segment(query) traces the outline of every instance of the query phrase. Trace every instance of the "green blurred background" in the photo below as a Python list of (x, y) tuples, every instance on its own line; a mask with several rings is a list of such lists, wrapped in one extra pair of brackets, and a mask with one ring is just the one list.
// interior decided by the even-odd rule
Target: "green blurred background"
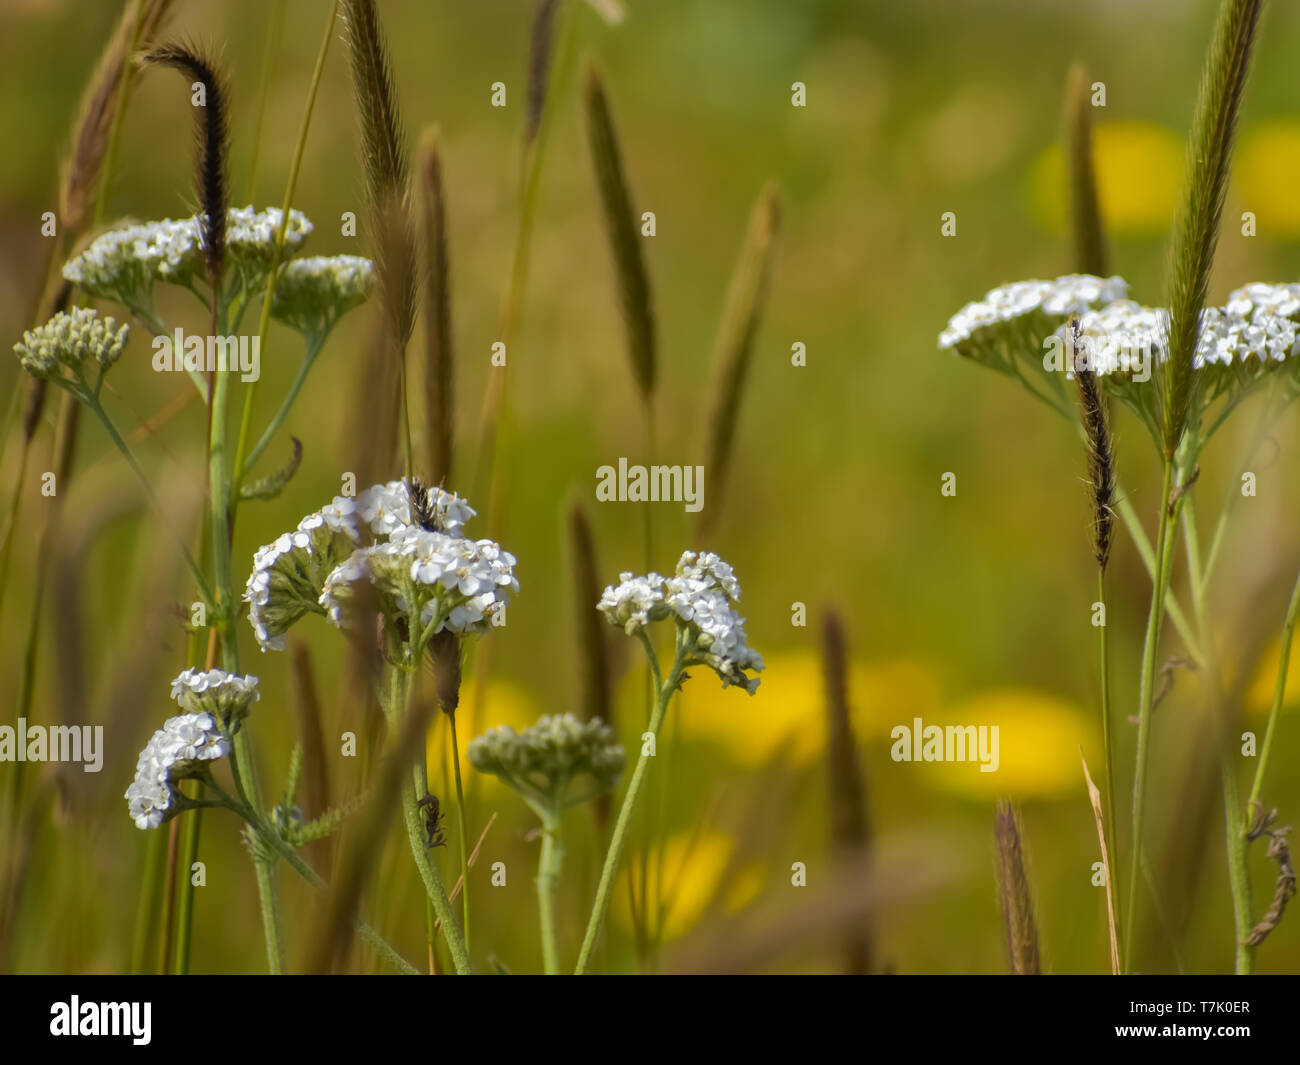
[[(850, 691), (882, 876), (926, 874), (872, 924), (877, 969), (901, 972), (1005, 972), (993, 859), (993, 800), (1014, 799), (1022, 814), (1046, 964), (1054, 972), (1106, 970), (1104, 897), (1091, 881), (1098, 844), (1077, 755), (1081, 743), (1100, 782), (1095, 636), (1082, 455), (1073, 429), (1008, 382), (936, 349), (949, 315), (998, 283), (1071, 271), (1060, 147), (1061, 100), (1069, 63), (1080, 59), (1107, 93), (1095, 115), (1099, 181), (1113, 264), (1142, 302), (1160, 303), (1168, 231), (1181, 186), (1184, 140), (1215, 6), (1210, 0), (1105, 2), (786, 0), (630, 0), (621, 26), (580, 10), (576, 45), (605, 72), (637, 210), (654, 210), (658, 234), (644, 243), (660, 333), (659, 462), (700, 463), (711, 348), (750, 206), (768, 178), (781, 185), (782, 225), (723, 514), (708, 544), (694, 544), (680, 506), (656, 506), (656, 567), (666, 570), (687, 545), (717, 549), (740, 575), (751, 642), (769, 661), (756, 698), (696, 675), (669, 730), (668, 786), (650, 792), (666, 838), (667, 968), (731, 919), (750, 931), (787, 920), (830, 869), (819, 631), (824, 608), (842, 611), (853, 657)], [(110, 722), (103, 773), (64, 773), (37, 837), (10, 966), (15, 971), (121, 971), (127, 966), (145, 842), (121, 800), (140, 746), (168, 714), (168, 680), (184, 666), (184, 635), (169, 608), (189, 595), (163, 530), (98, 427), (85, 420), (57, 539), (56, 594), (41, 634), (34, 718)], [(573, 76), (563, 84), (544, 174), (523, 325), (509, 355), (518, 437), (503, 544), (518, 556), (522, 589), (494, 643), (488, 699), (464, 732), (576, 708), (578, 687), (566, 513), (577, 499), (591, 511), (604, 580), (645, 566), (642, 515), (635, 505), (594, 503), (595, 468), (643, 455), (641, 423)], [(439, 124), (447, 185), (456, 355), (456, 479), (465, 492), (519, 214), (517, 188), (531, 5), (518, 0), (382, 2), (408, 134)], [(57, 208), (57, 172), (84, 85), (121, 9), (109, 0), (5, 0), (0, 30), (0, 336), (19, 339), (40, 282), (40, 213)], [(1155, 720), (1150, 840), (1168, 928), (1148, 915), (1147, 969), (1226, 972), (1232, 965), (1232, 927), (1215, 767), (1196, 752), (1206, 729), (1198, 679), (1182, 672)], [(1299, 557), (1294, 410), (1247, 466), (1237, 456), (1257, 403), (1214, 440), (1197, 488), (1207, 526), (1243, 468), (1258, 472), (1259, 494), (1238, 506), (1213, 599), (1216, 637), (1233, 677), (1244, 672), (1246, 728), (1262, 729), (1276, 662), (1276, 637)], [(1300, 96), (1294, 72), (1300, 10), (1278, 3), (1268, 9), (1247, 94), (1211, 299), (1247, 282), (1300, 279)], [(366, 308), (350, 315), (331, 339), (287, 426), (305, 443), (303, 468), (279, 500), (243, 508), (235, 542), (236, 573), (246, 573), (253, 552), (334, 495), (357, 450), (349, 429), (370, 333)], [(537, 968), (533, 818), (512, 796), (471, 775), (471, 833), (499, 811), (472, 880), (475, 963)], [(180, 217), (193, 209), (189, 114), (174, 74), (149, 73), (136, 84), (106, 217)], [(336, 40), (329, 55), (295, 204), (317, 223), (309, 254), (362, 252), (337, 219), (365, 211), (346, 51)], [(229, 817), (205, 818), (192, 966), (198, 971), (259, 971), (263, 964), (254, 878)], [(170, 34), (219, 43), (232, 78), (232, 202), (245, 203), (269, 3), (181, 0)], [(291, 0), (269, 96), (255, 202), (279, 204), (328, 4)], [(913, 720), (1001, 725), (1002, 769), (893, 763), (888, 730)], [(1126, 535), (1111, 567), (1116, 717), (1132, 714), (1149, 583)], [(260, 655), (244, 627), (244, 667), (262, 678), (253, 722), (265, 780), (277, 787), (297, 732), (288, 656)], [(0, 689), (16, 691), (45, 501), (29, 475), (0, 639)], [(187, 531), (202, 484), (201, 410), (195, 404), (139, 449)], [(423, 904), (404, 840), (392, 840), (368, 893), (365, 910), (410, 957), (423, 952)], [(560, 909), (563, 957), (575, 954), (602, 849), (587, 812), (575, 810)], [(150, 373), (142, 333), (114, 372), (111, 410), (132, 431), (190, 386)], [(338, 734), (344, 658), (337, 634), (313, 617), (294, 631), (312, 650), (330, 738)], [(1296, 686), (1283, 719), (1264, 796), (1286, 823), (1299, 812)], [(1120, 468), (1137, 511), (1151, 522), (1160, 472), (1141, 426), (1120, 416)], [(825, 929), (790, 938), (752, 964), (760, 970), (838, 971), (839, 934)], [(297, 337), (275, 326), (263, 355), (262, 415), (298, 368)], [(630, 744), (640, 730), (639, 658), (625, 641), (618, 724)], [(1294, 971), (1300, 963), (1300, 923), (1289, 919), (1258, 952), (1261, 971)], [(304, 954), (316, 905), (286, 871), (291, 959)], [(636, 967), (627, 918), (616, 903), (605, 965)], [(162, 308), (170, 323), (203, 329), (196, 305), (184, 294)], [(1258, 845), (1251, 856), (1258, 914), (1274, 877)], [(1133, 729), (1121, 722), (1119, 795), (1128, 796)], [(31, 470), (48, 469), (55, 404), (50, 404)], [(2, 397), (27, 386), (12, 358), (0, 364)], [(0, 482), (7, 503), (18, 471), (11, 442)], [(794, 861), (808, 864), (810, 888), (790, 886)], [(492, 861), (507, 862), (507, 886), (488, 886)], [(507, 108), (488, 106), (494, 81), (507, 84)], [(792, 82), (807, 84), (807, 108), (791, 107)], [(1244, 210), (1256, 212), (1258, 236), (1239, 234)], [(791, 626), (792, 603), (808, 604), (808, 626)], [(957, 213), (957, 236), (939, 235), (944, 211)], [(943, 473), (957, 474), (957, 496), (940, 496)], [(807, 344), (807, 367), (790, 365), (794, 342)], [(334, 788), (345, 794), (352, 768), (339, 764)], [(439, 730), (430, 745), (441, 767), (447, 742)], [(1180, 653), (1169, 625), (1162, 658)]]

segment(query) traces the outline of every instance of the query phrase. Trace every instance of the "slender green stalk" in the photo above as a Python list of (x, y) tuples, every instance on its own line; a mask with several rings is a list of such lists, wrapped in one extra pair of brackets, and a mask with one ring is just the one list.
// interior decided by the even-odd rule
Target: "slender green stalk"
[(271, 442), (291, 411), (311, 368), (323, 345), (323, 339), (315, 339), (310, 342), (299, 370), (295, 378), (276, 413), (258, 440), (249, 451), (243, 465), (245, 470), (250, 469), (256, 464)]
[[(328, 889), (328, 884), (309, 864), (305, 862), (266, 820), (248, 803), (237, 764), (231, 763), (237, 798), (226, 795), (209, 780), (209, 785), (217, 800), (210, 804), (230, 809), (246, 821), (250, 829), (262, 842), (270, 847), (314, 889), (323, 892)], [(408, 975), (420, 975), (420, 971), (407, 961), (368, 924), (358, 919), (354, 921), (354, 926), (363, 940), (396, 969)]]
[(1236, 944), (1236, 971), (1238, 975), (1249, 975), (1253, 970), (1255, 949), (1248, 941), (1252, 927), (1250, 878), (1246, 857), (1246, 829), (1238, 796), (1237, 768), (1233, 761), (1230, 741), (1226, 731), (1222, 703), (1220, 674), (1209, 625), (1207, 576), (1203, 566), (1195, 510), (1189, 501), (1183, 509), (1183, 528), (1195, 611), (1202, 644), (1206, 652), (1206, 684), (1216, 727), (1225, 813), (1226, 841), (1230, 888), (1233, 903)]
[(252, 136), (252, 158), (250, 164), (246, 198), (249, 203), (255, 203), (256, 179), (259, 166), (262, 137), (273, 61), (279, 52), (284, 20), (284, 0), (273, 0), (267, 24), (267, 35), (259, 81), (258, 99), (255, 124)]
[(463, 930), (466, 951), (469, 952), (470, 942), (469, 871), (468, 859), (469, 849), (468, 842), (467, 815), (460, 760), (455, 711), (447, 715), (449, 720), (457, 804), (458, 831), (460, 848), (461, 878), (462, 883), (461, 892), (463, 923)]
[(144, 863), (140, 882), (141, 886), (132, 940), (130, 970), (131, 975), (142, 975), (146, 973), (147, 959), (154, 941), (162, 878), (163, 862), (166, 846), (166, 837), (164, 833), (156, 831), (148, 834)]
[(1108, 882), (1113, 886), (1112, 895), (1116, 900), (1115, 922), (1117, 927), (1123, 927), (1122, 915), (1118, 907), (1119, 886), (1122, 882), (1119, 869), (1118, 853), (1119, 845), (1116, 829), (1115, 776), (1114, 747), (1111, 722), (1109, 630), (1109, 619), (1106, 615), (1107, 601), (1105, 569), (1098, 568), (1098, 599), (1101, 604), (1106, 623), (1099, 627), (1100, 679), (1100, 706), (1106, 774), (1106, 828), (1108, 836), (1107, 855), (1111, 868), (1107, 870)]
[(563, 860), (564, 849), (560, 814), (556, 811), (545, 811), (542, 824), (542, 838), (537, 879), (537, 888), (544, 971), (545, 975), (558, 975), (560, 971), (554, 913), (554, 898)]
[[(176, 943), (172, 972), (183, 975), (188, 972), (192, 934), (194, 903), (193, 866), (198, 857), (202, 822), (202, 810), (195, 810), (187, 820), (182, 837), (182, 856), (179, 863), (179, 870), (184, 879), (179, 899), (176, 923)], [(202, 784), (196, 786), (196, 798), (202, 799)]]
[[(289, 214), (293, 201), (317, 94), (338, 13), (339, 0), (333, 0), (324, 35), (319, 49), (282, 204), (282, 222), (276, 234), (276, 246), (271, 267), (268, 272), (258, 330), (259, 344), (263, 344), (268, 331), (278, 269), (283, 253)], [(251, 462), (246, 458), (251, 434), (257, 388), (259, 381), (251, 381), (246, 391), (234, 461), (231, 485), (231, 511), (237, 511), (240, 490)]]
[[(613, 885), (633, 814), (648, 771), (650, 756), (644, 743), (619, 811), (606, 855), (575, 971), (576, 975), (584, 975), (611, 900)], [(679, 634), (676, 656), (667, 680), (661, 681), (657, 662), (643, 633), (642, 638), (648, 649), (657, 684), (658, 693), (650, 720), (648, 730), (656, 743), (671, 698), (681, 679), (689, 648), (683, 643)]]
[(1139, 693), (1139, 715), (1133, 805), (1132, 860), (1130, 864), (1129, 886), (1125, 908), (1124, 955), (1124, 972), (1132, 972), (1135, 920), (1139, 874), (1139, 862), (1137, 856), (1142, 848), (1148, 761), (1149, 757), (1148, 745), (1158, 651), (1165, 599), (1172, 563), (1172, 523), (1169, 515), (1174, 469), (1172, 461), (1166, 461), (1164, 465), (1155, 556), (1157, 561), (1144, 643)]
[(429, 900), (437, 914), (454, 968), (459, 975), (468, 975), (472, 972), (462, 933), (445, 891), (440, 875), (428, 856), (421, 828), (418, 801), (412, 780), (411, 786), (403, 788), (403, 807), (409, 842)]
[(1279, 653), (1278, 671), (1271, 708), (1264, 738), (1260, 750), (1255, 774), (1248, 801), (1248, 807), (1252, 810), (1260, 805), (1260, 797), (1277, 721), (1285, 698), (1290, 657), (1300, 603), (1300, 576), (1298, 576), (1288, 607), (1282, 631)]
[[(106, 411), (93, 393), (86, 391), (82, 393), (74, 393), (87, 405), (100, 421), (114, 444), (125, 459), (142, 486), (148, 500), (161, 517), (167, 517), (152, 487), (152, 483)], [(216, 602), (211, 587), (184, 540), (176, 533), (176, 540), (185, 561), (206, 601), (213, 606)], [(174, 528), (170, 521), (165, 521), (170, 530)]]

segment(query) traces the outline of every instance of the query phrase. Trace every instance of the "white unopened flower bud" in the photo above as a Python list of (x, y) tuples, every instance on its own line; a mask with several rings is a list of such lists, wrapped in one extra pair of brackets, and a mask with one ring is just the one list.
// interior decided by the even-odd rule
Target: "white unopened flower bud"
[(616, 741), (612, 730), (599, 719), (583, 722), (571, 714), (541, 717), (536, 724), (518, 733), (508, 726), (500, 726), (471, 741), (467, 749), (468, 760), (479, 771), (495, 775), (531, 803), (554, 812), (594, 797), (613, 788), (625, 766), (625, 751)]
[(362, 257), (344, 255), (331, 257), (312, 257), (293, 260), (281, 266), (276, 282), (273, 305), (273, 314), (309, 338), (319, 339), (328, 333), (345, 313), (365, 301), (373, 287), (374, 273), (372, 261)]
[(59, 312), (42, 326), (24, 333), (23, 338), (14, 348), (25, 370), (34, 376), (47, 379), (58, 377), (60, 365), (68, 367), (78, 379), (83, 373), (83, 364), (87, 358), (93, 358), (103, 371), (112, 366), (120, 357), (130, 332), (128, 324), (119, 325), (112, 317), (100, 317), (95, 309), (82, 307)]

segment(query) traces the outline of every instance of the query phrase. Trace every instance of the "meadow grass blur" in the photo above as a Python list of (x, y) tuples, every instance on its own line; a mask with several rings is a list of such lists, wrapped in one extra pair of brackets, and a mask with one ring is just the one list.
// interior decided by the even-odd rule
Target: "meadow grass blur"
[[(1182, 192), (1184, 147), (1215, 3), (1000, 4), (632, 0), (617, 27), (570, 0), (573, 65), (556, 85), (531, 234), (531, 264), (509, 346), (507, 521), (491, 530), (521, 562), (508, 622), (468, 664), (457, 723), (459, 749), (488, 728), (581, 709), (583, 677), (575, 642), (570, 507), (580, 501), (589, 515), (601, 587), (626, 570), (670, 572), (683, 548), (716, 549), (743, 576), (748, 636), (767, 664), (752, 699), (699, 669), (672, 707), (639, 813), (593, 969), (728, 965), (718, 928), (766, 945), (743, 963), (759, 970), (841, 971), (843, 928), (799, 925), (815, 888), (852, 889), (834, 876), (821, 627), (830, 608), (844, 621), (848, 698), (877, 868), (898, 882), (870, 914), (871, 955), (879, 972), (1006, 972), (1008, 963), (997, 889), (996, 800), (1013, 801), (1045, 972), (1108, 971), (1106, 906), (1092, 879), (1098, 840), (1078, 753), (1101, 781), (1087, 495), (1075, 429), (934, 345), (953, 310), (1003, 281), (1072, 271), (1061, 103), (1073, 60), (1106, 86), (1106, 107), (1094, 109), (1095, 169), (1111, 265), (1148, 304), (1164, 299), (1166, 244)], [(190, 382), (151, 372), (142, 328), (115, 368), (109, 397), (169, 516), (151, 512), (101, 427), (83, 418), (52, 530), (39, 474), (55, 468), (54, 399), (36, 433), (0, 618), (0, 687), (16, 693), (42, 544), (53, 558), (37, 655), (33, 718), (107, 724), (102, 772), (27, 772), (42, 797), (6, 970), (116, 972), (128, 968), (147, 848), (121, 800), (137, 753), (168, 711), (167, 682), (186, 665), (185, 576), (173, 537), (196, 543), (203, 516), (205, 442), (200, 403), (172, 414)], [(470, 491), (517, 243), (533, 5), (501, 0), (468, 5), (393, 0), (380, 6), (413, 160), (417, 134), (436, 123), (450, 276), (455, 472), (447, 487)], [(594, 60), (610, 103), (634, 212), (654, 211), (657, 231), (640, 245), (654, 310), (654, 461), (704, 463), (713, 355), (751, 210), (770, 181), (780, 187), (780, 224), (733, 439), (725, 498), (702, 543), (681, 504), (655, 504), (652, 557), (637, 505), (595, 501), (598, 466), (648, 460), (642, 403), (590, 156), (581, 57)], [(0, 18), (0, 337), (21, 338), (43, 281), (42, 211), (57, 209), (58, 167), (84, 86), (120, 15), (119, 5), (25, 0)], [(1157, 879), (1179, 878), (1139, 949), (1149, 970), (1227, 971), (1234, 947), (1222, 823), (1195, 676), (1179, 670), (1153, 718), (1147, 838)], [(1266, 14), (1246, 97), (1210, 296), (1218, 304), (1244, 280), (1300, 281), (1300, 216), (1293, 185), (1300, 130), (1292, 61), (1300, 13), (1275, 3)], [(1245, 727), (1262, 733), (1272, 699), (1281, 619), (1300, 559), (1293, 408), (1254, 458), (1258, 494), (1237, 501), (1209, 617), (1230, 690), (1242, 691)], [(286, 4), (251, 197), (247, 192), (270, 4), (179, 0), (166, 36), (215, 42), (229, 76), (232, 206), (280, 204), (329, 4)], [(255, 551), (339, 492), (340, 473), (358, 468), (358, 382), (374, 351), (375, 299), (339, 324), (284, 427), (303, 442), (303, 463), (276, 501), (241, 507), (230, 559), (241, 588)], [(536, 910), (537, 820), (499, 781), (462, 761), (468, 847), (490, 822), (469, 881), (474, 968), (541, 971)], [(188, 110), (172, 73), (140, 75), (125, 116), (102, 221), (186, 216), (195, 210)], [(293, 204), (316, 223), (308, 255), (371, 254), (342, 218), (368, 210), (347, 50), (336, 38), (326, 61)], [(194, 894), (192, 971), (241, 973), (265, 968), (256, 882), (231, 819), (207, 812), (197, 847), (208, 879)], [(428, 915), (401, 824), (389, 825), (361, 895), (361, 912), (405, 957), (424, 962)], [(340, 734), (358, 721), (346, 653), (319, 617), (289, 634), (312, 652), (331, 796), (356, 795), (366, 758), (340, 758)], [(242, 669), (261, 677), (253, 718), (264, 790), (278, 796), (300, 728), (288, 656), (259, 652), (241, 618)], [(610, 813), (571, 811), (554, 925), (567, 966), (576, 957), (605, 851)], [(890, 730), (913, 722), (1000, 725), (1000, 769), (893, 762)], [(1150, 582), (1129, 538), (1119, 535), (1109, 564), (1108, 605), (1113, 676), (1137, 676)], [(633, 765), (645, 726), (645, 666), (635, 642), (608, 628), (614, 723)], [(1262, 398), (1255, 397), (1203, 457), (1197, 489), (1209, 506), (1235, 492)], [(1149, 522), (1162, 489), (1139, 422), (1121, 410), (1113, 426), (1127, 496)], [(1294, 671), (1272, 756), (1266, 799), (1288, 824), (1300, 804)], [(282, 873), (289, 970), (314, 959), (328, 906)], [(282, 396), (300, 365), (297, 337), (272, 321), (263, 346), (261, 395)], [(427, 741), (430, 789), (456, 807), (446, 715), (436, 714)], [(1257, 954), (1262, 973), (1300, 967), (1300, 931), (1284, 919)], [(1132, 776), (1134, 690), (1113, 688), (1122, 797)], [(205, 332), (205, 314), (185, 292), (159, 302), (167, 321)], [(449, 889), (459, 875), (461, 830), (449, 811), (446, 847), (431, 851)], [(7, 509), (20, 462), (15, 426), (0, 463), (0, 501)], [(12, 357), (0, 362), (4, 406), (29, 383)], [(1256, 911), (1264, 908), (1273, 870), (1255, 848)], [(635, 912), (647, 889), (663, 908), (655, 919)], [(425, 348), (421, 322), (407, 354), (417, 368)], [(432, 450), (417, 413), (413, 452)], [(806, 83), (807, 107), (791, 107), (793, 82)], [(792, 864), (806, 864), (809, 888), (792, 886)], [(1241, 235), (1241, 212), (1256, 214), (1257, 236)], [(956, 213), (956, 237), (940, 236), (945, 211)], [(354, 945), (344, 967), (375, 965)], [(284, 461), (273, 448), (257, 476)]]

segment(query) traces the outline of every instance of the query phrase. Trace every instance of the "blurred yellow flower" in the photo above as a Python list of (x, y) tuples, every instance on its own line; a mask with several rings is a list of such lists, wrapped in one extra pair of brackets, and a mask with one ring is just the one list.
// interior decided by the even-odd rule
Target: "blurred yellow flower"
[[(1266, 718), (1271, 709), (1280, 661), (1280, 640), (1273, 643), (1260, 663), (1246, 695), (1245, 706), (1248, 715), (1259, 718)], [(1295, 708), (1300, 701), (1300, 663), (1297, 659), (1296, 648), (1293, 643), (1283, 701), (1283, 711)]]
[[(1100, 721), (1097, 713), (1088, 713), (1080, 707), (1051, 694), (1028, 688), (1007, 687), (981, 693), (931, 718), (923, 718), (925, 725), (998, 726), (998, 770), (982, 773), (979, 762), (921, 762), (917, 767), (936, 788), (974, 798), (1050, 798), (1083, 792), (1084, 786), (1079, 757), (1080, 747), (1095, 767), (1094, 752), (1100, 749)], [(895, 722), (911, 728), (911, 717)]]
[[(1166, 232), (1172, 224), (1183, 178), (1184, 152), (1181, 142), (1171, 131), (1151, 123), (1132, 119), (1097, 124), (1094, 129), (1094, 164), (1102, 220), (1108, 235), (1141, 235)], [(1040, 224), (1055, 234), (1067, 231), (1067, 183), (1063, 150), (1059, 142), (1046, 149), (1034, 163), (1029, 173), (1027, 193), (1031, 208)]]
[(1295, 179), (1300, 170), (1300, 122), (1287, 119), (1278, 119), (1255, 126), (1242, 136), (1234, 167), (1244, 209), (1254, 212), (1258, 220), (1260, 235), (1293, 236), (1300, 234), (1300, 198), (1295, 195)]
[[(672, 835), (664, 842), (662, 862), (662, 890), (667, 903), (662, 933), (665, 940), (677, 938), (691, 929), (715, 900), (732, 859), (735, 843), (729, 836), (713, 830)], [(766, 875), (760, 862), (752, 862), (738, 870), (728, 886), (721, 905), (725, 913), (734, 914), (748, 906), (758, 895)], [(628, 903), (628, 878), (633, 877), (639, 886), (641, 875), (640, 855), (632, 855), (628, 860), (614, 894), (614, 908), (624, 928), (632, 928), (631, 913)], [(654, 885), (654, 858), (652, 854), (650, 882)]]
[[(711, 676), (701, 672), (682, 691), (680, 727), (683, 738), (718, 744), (738, 763), (753, 769), (764, 765), (780, 751), (795, 766), (805, 766), (822, 753), (826, 740), (825, 689), (820, 654), (813, 649), (796, 649), (768, 654), (758, 690), (752, 698), (732, 689), (722, 689)], [(869, 665), (854, 662), (849, 669), (849, 699), (858, 736), (863, 740), (884, 736), (899, 714), (925, 713), (938, 705), (938, 681), (928, 669), (913, 661), (902, 659)]]

